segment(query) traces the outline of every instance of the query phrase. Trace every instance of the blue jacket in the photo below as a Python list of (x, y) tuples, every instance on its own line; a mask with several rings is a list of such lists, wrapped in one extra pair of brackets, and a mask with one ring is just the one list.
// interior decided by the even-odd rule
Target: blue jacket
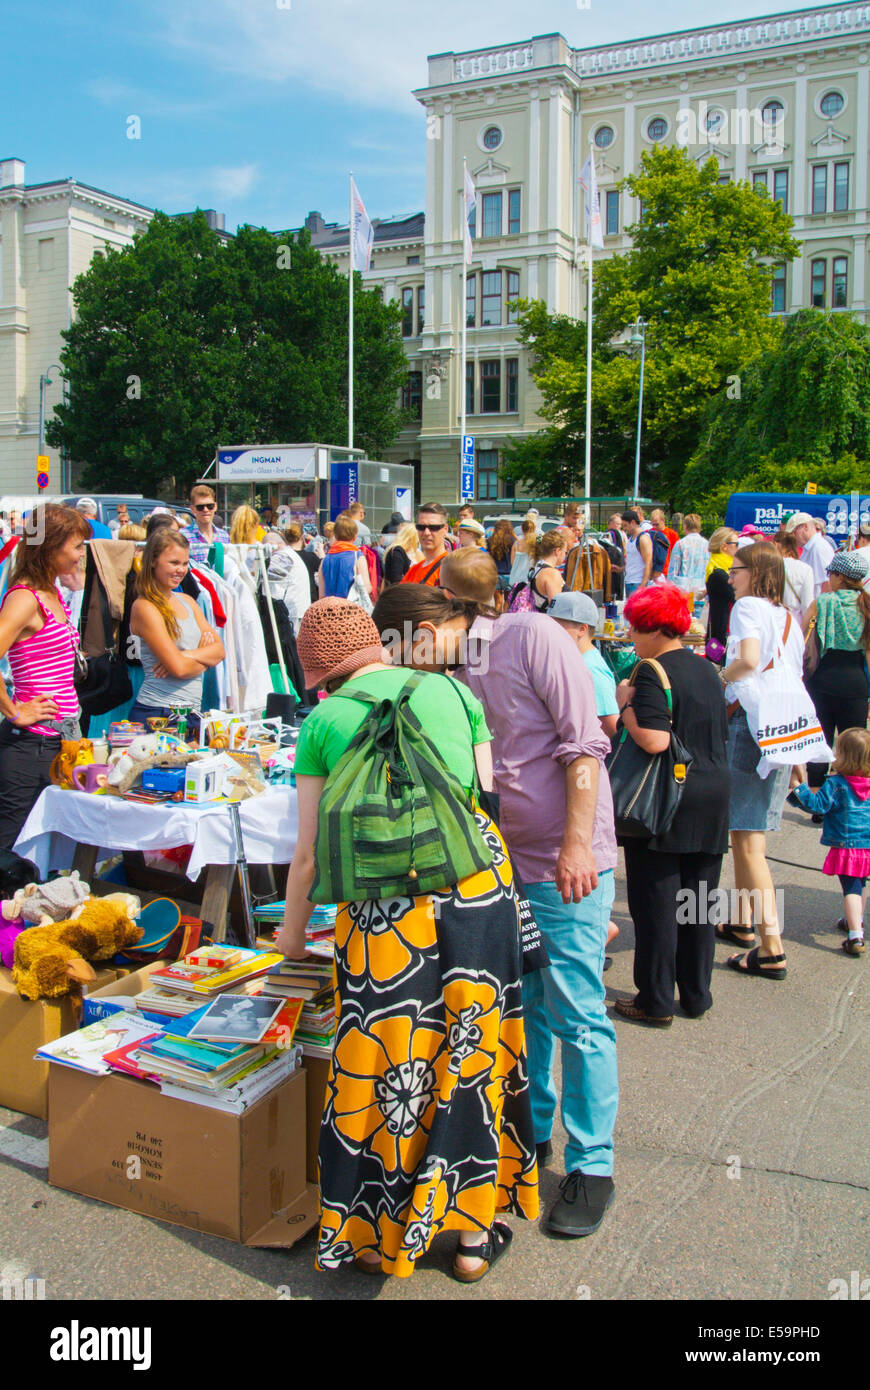
[(843, 776), (833, 775), (828, 777), (820, 789), (815, 793), (805, 784), (797, 785), (788, 798), (810, 813), (822, 814), (824, 818), (821, 843), (828, 846), (846, 848), (870, 848), (870, 798), (861, 800)]

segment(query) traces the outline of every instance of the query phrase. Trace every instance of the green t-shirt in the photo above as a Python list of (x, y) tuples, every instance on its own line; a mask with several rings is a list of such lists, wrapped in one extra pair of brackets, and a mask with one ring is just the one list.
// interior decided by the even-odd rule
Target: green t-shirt
[[(445, 763), (459, 778), (469, 794), (474, 784), (474, 767), (472, 745), (491, 741), (481, 703), (465, 686), (449, 677), (431, 673), (410, 697), (410, 706)], [(352, 694), (355, 678), (351, 677), (340, 690), (320, 703), (303, 724), (298, 738), (294, 769), (297, 775), (328, 776), (371, 710), (371, 705), (343, 697)], [(359, 683), (389, 699), (396, 696), (411, 673), (406, 667), (367, 673), (359, 678)], [(464, 704), (468, 718), (460, 710), (460, 700)]]

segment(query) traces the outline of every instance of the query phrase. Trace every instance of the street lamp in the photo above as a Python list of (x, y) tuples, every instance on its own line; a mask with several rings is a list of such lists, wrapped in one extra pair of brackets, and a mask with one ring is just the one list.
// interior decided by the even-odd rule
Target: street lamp
[(648, 322), (638, 316), (628, 340), (632, 346), (640, 346), (641, 352), (638, 409), (638, 416), (633, 499), (636, 500), (639, 494), (640, 455), (641, 441), (645, 358), (645, 339)]
[[(62, 370), (59, 364), (51, 364), (39, 378), (39, 422), (38, 455), (42, 456), (44, 451), (45, 405), (45, 388), (52, 384), (49, 373), (53, 370), (60, 374)], [(61, 459), (61, 491), (64, 491), (64, 470), (63, 459)]]

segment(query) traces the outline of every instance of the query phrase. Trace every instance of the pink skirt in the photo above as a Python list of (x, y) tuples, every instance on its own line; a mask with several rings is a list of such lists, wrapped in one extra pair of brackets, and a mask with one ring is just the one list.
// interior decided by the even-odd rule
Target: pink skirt
[(831, 847), (828, 852), (822, 868), (823, 873), (830, 875), (841, 875), (863, 878), (870, 877), (870, 849), (860, 848), (853, 848)]

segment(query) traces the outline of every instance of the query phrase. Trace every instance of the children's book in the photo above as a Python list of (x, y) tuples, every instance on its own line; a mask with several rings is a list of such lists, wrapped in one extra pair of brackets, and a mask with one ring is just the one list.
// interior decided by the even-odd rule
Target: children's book
[(112, 1069), (105, 1059), (105, 1053), (117, 1050), (130, 1043), (138, 1043), (147, 1038), (161, 1037), (162, 1033), (152, 1023), (129, 1011), (122, 1011), (44, 1045), (37, 1051), (36, 1057), (65, 1065), (95, 1075), (108, 1075)]

